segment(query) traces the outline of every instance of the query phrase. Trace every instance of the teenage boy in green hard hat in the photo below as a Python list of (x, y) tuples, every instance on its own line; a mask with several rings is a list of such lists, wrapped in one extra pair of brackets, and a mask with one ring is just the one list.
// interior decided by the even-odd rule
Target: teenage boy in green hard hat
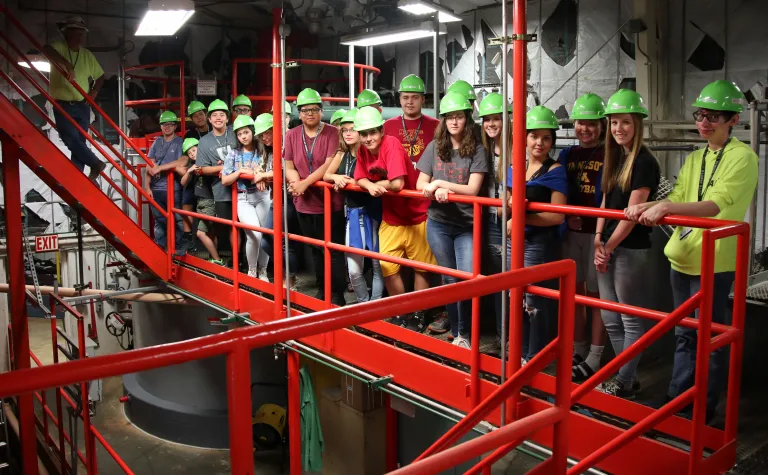
[[(178, 118), (172, 111), (164, 111), (161, 115), (159, 120), (162, 134), (152, 145), (147, 156), (155, 162), (155, 166), (147, 170), (148, 177), (144, 182), (145, 190), (164, 210), (167, 206), (168, 196), (169, 191), (174, 194), (174, 208), (182, 208), (182, 189), (179, 177), (174, 172), (174, 190), (168, 190), (168, 179), (165, 172), (175, 171), (177, 167), (182, 167), (186, 161), (182, 156), (182, 140), (176, 133)], [(167, 228), (166, 219), (155, 206), (150, 206), (155, 221), (154, 230), (154, 238), (156, 243), (162, 247), (166, 247)], [(182, 247), (183, 228), (181, 215), (175, 214), (176, 229), (175, 234), (175, 244), (178, 254), (182, 254), (186, 251)]]
[(232, 124), (236, 118), (240, 115), (245, 115), (250, 117), (252, 109), (252, 103), (250, 99), (246, 96), (241, 94), (234, 99), (232, 104), (231, 113)]
[[(663, 200), (633, 206), (624, 211), (628, 218), (645, 225), (654, 225), (669, 214), (696, 217), (708, 217), (732, 221), (742, 221), (750, 204), (757, 185), (758, 169), (758, 158), (751, 148), (731, 135), (732, 129), (739, 121), (739, 115), (744, 109), (745, 96), (734, 83), (723, 80), (718, 80), (706, 86), (692, 105), (695, 109), (693, 116), (700, 136), (708, 141), (705, 149), (695, 151), (688, 156), (679, 173), (673, 191)], [(674, 302), (676, 309), (700, 290), (703, 229), (678, 226), (664, 249), (671, 265), (671, 281)], [(723, 324), (727, 323), (729, 293), (734, 282), (737, 257), (737, 237), (716, 240), (715, 250), (712, 322)], [(697, 330), (678, 326), (675, 330), (677, 340), (671, 381), (667, 394), (669, 399), (675, 398), (693, 386), (696, 368)], [(706, 415), (706, 421), (711, 423), (722, 390), (725, 386), (728, 362), (726, 348), (720, 348), (710, 354)], [(692, 410), (689, 406), (684, 412), (690, 415)], [(697, 318), (697, 312), (688, 316)]]
[[(308, 88), (300, 92), (296, 101), (302, 125), (286, 132), (284, 147), (288, 192), (292, 195), (303, 236), (324, 240), (323, 215), (324, 211), (323, 190), (313, 186), (315, 182), (322, 180), (329, 161), (335, 154), (339, 146), (339, 136), (336, 127), (322, 122), (322, 100), (318, 91)], [(319, 248), (312, 246), (312, 252), (317, 284), (319, 288), (316, 298), (324, 301), (324, 280), (330, 277), (332, 290), (331, 303), (340, 306), (345, 305), (346, 273), (343, 253), (331, 250), (331, 276), (324, 275), (324, 252)], [(344, 215), (344, 199), (340, 193), (332, 193), (331, 204), (331, 242), (343, 245), (345, 241), (346, 219)]]
[(207, 120), (206, 109), (205, 105), (199, 101), (191, 101), (187, 110), (187, 117), (189, 117), (193, 125), (194, 126), (188, 129), (185, 135), (185, 139), (193, 138), (199, 140), (209, 132), (209, 125)]
[(366, 107), (370, 106), (382, 113), (382, 101), (378, 93), (371, 89), (365, 89), (360, 92), (357, 98), (356, 106), (359, 108)]

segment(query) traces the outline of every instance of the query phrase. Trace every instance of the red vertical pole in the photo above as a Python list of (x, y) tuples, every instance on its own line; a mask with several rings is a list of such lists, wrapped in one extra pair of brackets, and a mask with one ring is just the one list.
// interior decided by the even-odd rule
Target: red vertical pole
[(231, 474), (254, 475), (254, 470), (252, 425), (251, 423), (252, 407), (250, 387), (250, 377), (251, 371), (249, 350), (242, 343), (235, 346), (234, 350), (227, 355), (227, 381), (230, 455)]
[(725, 430), (725, 445), (736, 439), (738, 416), (738, 409), (740, 394), (740, 387), (744, 341), (746, 293), (748, 275), (750, 234), (748, 228), (738, 235), (737, 254), (734, 288), (733, 311), (731, 326), (743, 333), (730, 345), (730, 355), (727, 392)]
[[(140, 228), (143, 229), (143, 211), (144, 199), (142, 195), (137, 190), (137, 202), (138, 206), (137, 213), (137, 222)], [(143, 163), (136, 166), (137, 174), (137, 180), (136, 180), (140, 187), (143, 187), (143, 182), (142, 171), (144, 167)]]
[(358, 80), (359, 86), (358, 85), (359, 93), (363, 91), (365, 87), (364, 80), (364, 73), (363, 68), (359, 68), (358, 70), (359, 74)]
[(331, 292), (332, 288), (331, 283), (331, 252), (328, 245), (331, 241), (331, 191), (329, 187), (323, 187), (324, 213), (323, 217), (324, 231), (323, 236), (324, 244), (323, 250), (324, 256), (324, 276), (323, 283), (324, 301), (327, 308), (331, 308)]
[(575, 299), (575, 289), (576, 273), (575, 264), (571, 261), (571, 267), (568, 273), (559, 279), (560, 290), (559, 301), (557, 360), (556, 359), (557, 370), (555, 400), (555, 405), (562, 410), (562, 418), (554, 424), (552, 465), (552, 473), (565, 473), (568, 467), (567, 463), (569, 432), (569, 413), (571, 405), (571, 373), (573, 346)]
[[(470, 388), (471, 402), (473, 408), (479, 404), (480, 400), (480, 379), (479, 375), (480, 359), (480, 297), (473, 297), (471, 307), (471, 355), (470, 378)], [(473, 224), (473, 253), (472, 270), (473, 278), (475, 278), (480, 274), (481, 268), (481, 248), (482, 236), (481, 232), (482, 218), (482, 206), (478, 203), (473, 203), (473, 210), (474, 219)]]
[[(26, 311), (26, 291), (25, 287), (21, 209), (22, 210), (19, 167), (19, 157), (22, 152), (14, 141), (3, 141), (3, 161), (5, 213), (7, 239), (6, 244), (8, 251), (8, 271), (7, 278), (10, 286), (11, 338), (14, 357), (14, 370), (31, 368), (28, 326), (28, 317)], [(35, 416), (33, 393), (18, 395), (20, 434), (21, 438), (22, 460), (25, 475), (38, 475)]]
[(699, 465), (703, 457), (703, 444), (701, 436), (705, 424), (710, 351), (714, 277), (714, 248), (715, 242), (709, 230), (704, 230), (702, 244), (702, 258), (700, 282), (701, 299), (699, 313), (699, 328), (697, 334), (697, 342), (695, 376), (695, 395), (693, 407), (692, 431), (688, 471), (689, 475), (699, 474)]
[(168, 78), (164, 78), (162, 82), (163, 82), (163, 99), (162, 106), (164, 110), (168, 110), (167, 95)]
[[(526, 97), (527, 90), (526, 77), (527, 42), (523, 38), (527, 31), (526, 8), (526, 0), (514, 0), (513, 11), (513, 89), (513, 137), (525, 137)], [(523, 253), (525, 218), (525, 176), (526, 144), (524, 140), (514, 140), (512, 147), (513, 156), (512, 163), (512, 201), (511, 212), (512, 226), (510, 238), (511, 247), (510, 270), (520, 269), (524, 267)], [(522, 346), (522, 307), (523, 293), (522, 288), (511, 289), (510, 306), (508, 368), (508, 377), (519, 371)], [(515, 412), (518, 396), (512, 396), (510, 409)], [(512, 418), (517, 417), (513, 411)]]
[(239, 59), (236, 58), (232, 60), (232, 83), (231, 89), (232, 102), (237, 95), (237, 83), (238, 71)]
[(186, 130), (186, 110), (185, 87), (185, 64), (183, 60), (179, 64), (180, 71), (179, 75), (180, 83), (180, 110), (181, 132), (181, 136), (184, 137)]
[[(273, 113), (273, 249), (272, 257), (274, 272), (274, 299), (273, 318), (276, 320), (280, 318), (283, 306), (284, 290), (284, 274), (282, 245), (283, 241), (283, 192), (284, 182), (282, 164), (283, 131), (284, 117), (282, 95), (282, 86), (281, 69), (277, 67), (272, 67)], [(273, 8), (273, 33), (272, 64), (279, 64), (281, 60), (280, 53), (280, 37), (279, 30), (282, 12), (281, 8)]]
[[(175, 192), (173, 171), (169, 171), (167, 177), (167, 198), (166, 237), (167, 265), (169, 278), (172, 282), (172, 277), (173, 255), (175, 251), (175, 222), (173, 210), (174, 206), (174, 196)], [(161, 136), (158, 140), (162, 140)]]
[[(96, 474), (97, 470), (95, 448), (95, 443), (91, 426), (89, 405), (88, 382), (81, 382), (81, 396), (83, 428), (85, 443), (86, 469), (88, 474)], [(72, 316), (77, 319), (78, 345), (78, 353), (80, 361), (87, 359), (86, 350), (85, 324), (82, 316)]]
[(231, 186), (232, 191), (231, 195), (232, 201), (232, 232), (231, 236), (232, 256), (233, 274), (234, 308), (235, 312), (240, 312), (239, 265), (239, 230), (236, 225), (238, 218), (238, 212), (237, 208), (238, 202), (238, 194), (237, 185), (236, 183)]
[(299, 362), (299, 358), (298, 354), (292, 351), (287, 351), (286, 354), (288, 370), (288, 409), (289, 445), (290, 475), (302, 475), (301, 428), (301, 415)]
[[(58, 426), (58, 440), (59, 444), (58, 449), (59, 453), (59, 457), (63, 464), (67, 467), (64, 442), (63, 412), (62, 397), (61, 393), (62, 389), (58, 387), (55, 388), (56, 400), (56, 412), (59, 423)], [(51, 297), (49, 297), (51, 316), (51, 321), (53, 361), (54, 364), (58, 364), (58, 338), (56, 318), (55, 300)]]
[(385, 395), (386, 413), (386, 423), (385, 427), (386, 447), (385, 452), (386, 468), (387, 472), (395, 471), (398, 467), (398, 419), (397, 412), (391, 406), (391, 401), (392, 397), (389, 393)]

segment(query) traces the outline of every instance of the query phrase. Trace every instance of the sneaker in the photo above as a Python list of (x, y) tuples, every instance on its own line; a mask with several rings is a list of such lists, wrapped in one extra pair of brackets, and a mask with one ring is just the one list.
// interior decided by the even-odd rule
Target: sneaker
[(268, 275), (267, 268), (265, 267), (263, 268), (259, 268), (257, 277), (258, 279), (269, 283), (270, 281)]
[(99, 162), (99, 165), (96, 166), (91, 168), (89, 172), (88, 178), (95, 183), (99, 177), (102, 171), (106, 168), (106, 164), (102, 162)]
[(581, 383), (587, 380), (596, 373), (591, 368), (586, 362), (587, 361), (583, 361), (576, 365), (572, 366), (572, 381), (575, 383)]
[(218, 260), (214, 259), (210, 259), (207, 261), (213, 264), (221, 266), (225, 266), (226, 265), (224, 261), (220, 259)]
[(319, 300), (324, 301), (324, 291), (322, 290), (318, 290), (314, 297), (315, 299)]
[(602, 391), (607, 394), (629, 400), (632, 400), (636, 397), (637, 391), (634, 390), (636, 386), (639, 390), (639, 383), (633, 384), (630, 388), (626, 388), (624, 384), (614, 379), (603, 384)]
[(449, 333), (446, 339), (448, 342), (452, 342), (454, 341), (456, 337), (450, 333)]
[(435, 334), (443, 334), (447, 332), (451, 329), (450, 321), (444, 311), (437, 316), (433, 322), (429, 324), (428, 329), (429, 332)]
[(388, 323), (398, 326), (402, 328), (406, 328), (408, 324), (409, 318), (407, 317), (400, 316), (396, 316), (384, 321)]
[(574, 353), (572, 357), (572, 366), (574, 366), (574, 367), (579, 365), (586, 360), (578, 354), (576, 353)]
[(337, 306), (342, 307), (346, 305), (346, 300), (343, 293), (337, 293), (332, 296), (331, 302), (332, 304)]
[(417, 311), (407, 322), (406, 328), (412, 331), (419, 333), (423, 333), (427, 328), (426, 319), (424, 311)]
[(461, 336), (457, 336), (454, 340), (452, 344), (461, 348), (471, 349), (471, 345), (469, 340), (468, 339)]
[(529, 360), (525, 359), (527, 358), (521, 357), (521, 367), (525, 366), (528, 362)]
[(294, 292), (298, 291), (298, 281), (297, 277), (294, 275), (289, 277), (288, 282), (284, 281), (284, 287), (289, 287), (290, 291)]
[(249, 268), (247, 275), (250, 277), (257, 278), (258, 276), (258, 269), (254, 268)]

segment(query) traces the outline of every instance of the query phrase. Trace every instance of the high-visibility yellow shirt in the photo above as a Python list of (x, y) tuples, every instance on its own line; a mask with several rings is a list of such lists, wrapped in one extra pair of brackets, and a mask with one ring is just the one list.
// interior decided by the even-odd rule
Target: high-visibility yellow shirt
[[(91, 79), (95, 81), (103, 76), (104, 72), (99, 63), (91, 51), (82, 47), (77, 51), (72, 51), (65, 41), (60, 40), (50, 44), (53, 48), (73, 65), (75, 72), (75, 79), (78, 84), (84, 91), (89, 92), (89, 80)], [(56, 67), (52, 65), (50, 75), (50, 80), (49, 91), (53, 98), (62, 101), (82, 101), (84, 98), (69, 82), (66, 77), (62, 76)]]
[[(758, 178), (758, 157), (750, 147), (735, 138), (731, 138), (724, 151), (711, 186), (707, 187), (719, 151), (709, 150), (704, 158), (704, 150), (698, 150), (689, 155), (680, 171), (673, 190), (667, 199), (672, 202), (679, 203), (697, 202), (698, 198), (702, 159), (705, 164), (704, 180), (702, 201), (713, 201), (721, 211), (713, 218), (734, 221), (743, 221), (754, 194)], [(678, 226), (664, 249), (673, 270), (690, 275), (701, 275), (702, 244), (703, 230), (695, 228), (681, 240), (681, 236), (686, 230)], [(715, 272), (735, 271), (737, 240), (736, 236), (715, 241)]]

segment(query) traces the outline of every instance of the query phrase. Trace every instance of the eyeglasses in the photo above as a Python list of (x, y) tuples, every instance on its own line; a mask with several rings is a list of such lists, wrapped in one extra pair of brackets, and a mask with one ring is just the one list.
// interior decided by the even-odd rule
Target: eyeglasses
[(462, 114), (458, 114), (456, 115), (449, 115), (445, 117), (445, 121), (447, 122), (451, 121), (455, 122), (459, 122), (466, 119), (466, 116)]
[(354, 128), (342, 128), (341, 130), (342, 134), (349, 134), (354, 132)]
[(251, 109), (246, 107), (241, 107), (239, 108), (234, 108), (233, 111), (234, 112), (238, 114), (249, 114), (251, 111)]
[(175, 127), (176, 125), (175, 123), (171, 122), (167, 122), (162, 124), (161, 123), (161, 127)]
[(306, 108), (300, 110), (300, 113), (307, 115), (310, 115), (319, 113), (322, 109), (320, 108)]
[(720, 118), (725, 116), (721, 113), (717, 112), (710, 112), (696, 111), (693, 113), (693, 117), (696, 122), (702, 122), (706, 119), (709, 123), (715, 123), (719, 122)]

